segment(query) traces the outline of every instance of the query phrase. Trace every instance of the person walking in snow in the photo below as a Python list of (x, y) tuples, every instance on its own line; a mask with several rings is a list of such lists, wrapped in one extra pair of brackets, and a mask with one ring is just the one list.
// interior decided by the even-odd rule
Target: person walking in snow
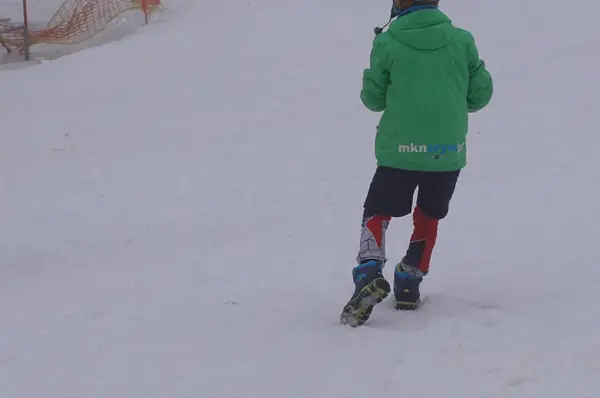
[[(439, 9), (438, 0), (393, 0), (391, 20), (395, 18), (385, 32), (377, 31), (370, 57), (370, 66), (364, 72), (360, 97), (365, 107), (374, 112), (383, 112), (377, 130), (375, 145), (377, 167), (365, 200), (359, 251), (352, 275), (355, 288), (353, 295), (342, 311), (341, 323), (355, 327), (364, 324), (370, 316), (375, 305), (387, 297), (392, 288), (381, 273), (387, 260), (385, 253), (385, 234), (391, 219), (412, 214), (414, 227), (405, 256), (395, 267), (393, 287), (397, 310), (415, 310), (420, 304), (420, 284), (429, 271), (431, 256), (437, 238), (438, 222), (447, 215), (460, 171), (466, 164), (466, 140), (469, 114), (483, 109), (491, 100), (493, 89), (492, 77), (480, 57), (472, 33), (453, 25), (448, 16)], [(418, 193), (413, 212), (413, 195), (418, 186)]]

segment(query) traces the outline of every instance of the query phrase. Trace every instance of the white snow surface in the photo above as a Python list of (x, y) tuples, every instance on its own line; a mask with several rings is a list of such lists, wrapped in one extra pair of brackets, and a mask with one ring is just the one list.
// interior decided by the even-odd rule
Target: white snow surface
[[(139, 28), (145, 24), (144, 14), (139, 10), (133, 10), (124, 13), (109, 23), (107, 28), (88, 40), (80, 43), (64, 45), (60, 44), (48, 44), (44, 43), (36, 44), (30, 47), (30, 62), (23, 62), (25, 56), (15, 51), (8, 53), (0, 46), (0, 73), (4, 70), (20, 69), (27, 66), (35, 65), (46, 60), (53, 60), (89, 48), (116, 41), (136, 32)], [(50, 20), (66, 0), (28, 0), (27, 5), (29, 25), (31, 29), (41, 29), (47, 26)], [(9, 18), (10, 22), (16, 25), (22, 24), (24, 20), (22, 0), (0, 0), (0, 18)], [(154, 22), (156, 14), (150, 15), (150, 20)], [(170, 0), (170, 4), (176, 4), (179, 0)]]
[[(29, 19), (35, 21), (42, 21), (47, 22), (54, 14), (65, 0), (26, 0)], [(2, 0), (0, 7), (0, 18), (9, 18), (14, 22), (23, 22), (23, 0)]]
[[(449, 215), (441, 224), (431, 270), (421, 288), (430, 301), (418, 312), (400, 313), (393, 309), (391, 297), (376, 308), (368, 324), (355, 329), (339, 325), (339, 313), (353, 291), (351, 273), (358, 247), (362, 203), (375, 167), (372, 142), (379, 115), (365, 110), (359, 99), (362, 69), (367, 66), (374, 26), (386, 23), (389, 1), (350, 0), (346, 2), (274, 0), (171, 0), (158, 21), (121, 40), (28, 68), (0, 72), (0, 375), (0, 398), (352, 398), (357, 397), (596, 398), (600, 387), (599, 233), (598, 105), (600, 50), (596, 37), (598, 3), (585, 0), (566, 12), (562, 3), (448, 1), (440, 5), (457, 24), (472, 31), (496, 83), (490, 107), (471, 117), (467, 168), (462, 172)], [(389, 263), (383, 272), (391, 282), (394, 262), (402, 257), (412, 229), (410, 218), (393, 220), (387, 236)]]

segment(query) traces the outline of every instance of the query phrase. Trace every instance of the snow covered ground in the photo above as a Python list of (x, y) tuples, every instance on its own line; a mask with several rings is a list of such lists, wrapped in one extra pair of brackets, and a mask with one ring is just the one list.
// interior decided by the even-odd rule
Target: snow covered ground
[[(449, 2), (441, 6), (457, 23), (473, 32), (497, 84), (491, 107), (471, 118), (468, 165), (461, 177), (449, 217), (442, 223), (431, 272), (422, 288), (430, 303), (415, 313), (395, 313), (390, 301), (377, 306), (369, 324), (355, 330), (338, 324), (340, 311), (352, 292), (351, 272), (357, 248), (362, 203), (375, 166), (372, 151), (377, 114), (367, 112), (359, 101), (362, 68), (366, 67), (375, 25), (384, 24), (390, 8), (387, 1), (350, 0), (343, 5), (313, 0), (169, 1), (166, 16), (125, 39), (25, 69), (0, 72), (0, 254), (0, 398), (116, 398), (343, 397), (593, 398), (600, 387), (600, 313), (596, 289), (600, 281), (597, 225), (600, 170), (597, 164), (599, 80), (593, 76), (600, 65), (600, 47), (595, 39), (597, 3), (584, 0), (575, 19), (560, 8), (524, 2)], [(410, 219), (394, 220), (388, 235), (388, 254), (392, 263), (403, 255), (411, 227)]]
[[(29, 18), (34, 21), (42, 21), (47, 22), (53, 16), (60, 6), (66, 0), (27, 0), (27, 5)], [(23, 0), (3, 0), (0, 10), (1, 17), (5, 18), (9, 18), (14, 21), (23, 22)]]
[[(137, 32), (139, 28), (145, 24), (144, 14), (139, 11), (133, 10), (123, 14), (109, 24), (108, 28), (86, 41), (81, 43), (64, 45), (48, 44), (37, 44), (31, 47), (31, 58), (29, 62), (24, 62), (24, 55), (14, 52), (8, 53), (0, 46), (0, 71), (18, 69), (28, 66), (35, 65), (46, 60), (55, 60), (61, 57), (73, 54), (86, 49), (117, 41)], [(40, 29), (47, 24), (65, 0), (28, 0), (29, 25), (33, 29)], [(2, 0), (0, 7), (0, 18), (9, 18), (12, 23), (19, 24), (23, 23), (23, 9), (22, 0)], [(157, 14), (150, 16), (151, 23), (156, 20)]]

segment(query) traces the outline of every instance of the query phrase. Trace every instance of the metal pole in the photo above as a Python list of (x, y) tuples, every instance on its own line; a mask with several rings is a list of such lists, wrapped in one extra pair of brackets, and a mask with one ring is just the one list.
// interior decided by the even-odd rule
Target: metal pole
[(27, 4), (27, 0), (23, 0), (23, 9), (24, 23), (23, 27), (24, 39), (24, 44), (25, 60), (28, 61), (30, 60), (30, 41), (29, 34), (28, 19)]

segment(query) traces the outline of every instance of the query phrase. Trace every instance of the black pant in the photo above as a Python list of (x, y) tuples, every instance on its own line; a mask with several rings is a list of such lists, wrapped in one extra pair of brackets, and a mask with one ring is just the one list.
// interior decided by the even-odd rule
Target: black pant
[(398, 217), (406, 216), (412, 212), (414, 191), (418, 186), (417, 204), (424, 214), (434, 219), (442, 219), (448, 214), (450, 201), (453, 195), (460, 171), (437, 172), (415, 171), (405, 170), (379, 166), (374, 175), (364, 205), (364, 218), (377, 214)]

